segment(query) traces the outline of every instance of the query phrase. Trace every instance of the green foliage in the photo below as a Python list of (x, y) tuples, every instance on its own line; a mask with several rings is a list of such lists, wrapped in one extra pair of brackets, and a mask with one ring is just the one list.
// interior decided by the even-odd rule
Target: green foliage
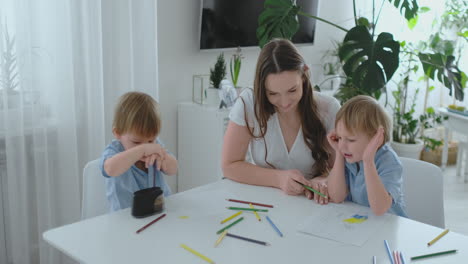
[(392, 35), (388, 33), (381, 33), (375, 42), (367, 27), (363, 26), (356, 26), (349, 31), (346, 35), (339, 53), (339, 57), (344, 63), (343, 69), (347, 76), (351, 77), (354, 85), (361, 88), (365, 88), (371, 92), (382, 89), (384, 86), (392, 77), (399, 65), (399, 60), (398, 56), (400, 47), (398, 42), (394, 40)]
[(230, 61), (230, 72), (233, 84), (234, 84), (234, 87), (237, 87), (237, 84), (240, 72), (242, 59), (243, 58), (242, 56), (240, 47), (238, 47), (235, 54), (234, 53)]
[(221, 53), (217, 58), (217, 60), (214, 66), (214, 69), (210, 68), (210, 82), (213, 87), (219, 89), (219, 86), (222, 80), (225, 78), (226, 74), (226, 66), (223, 53)]
[(387, 0), (391, 3), (397, 8), (399, 9), (401, 14), (408, 20), (415, 18), (417, 15), (419, 7), (417, 1), (417, 0), (402, 1), (400, 0)]
[(444, 86), (448, 88), (451, 96), (454, 90), (455, 94), (455, 99), (462, 101), (464, 100), (464, 94), (463, 89), (466, 84), (466, 78), (464, 78), (465, 74), (459, 69), (455, 63), (455, 57), (450, 55), (448, 56), (438, 53), (435, 54), (419, 53), (419, 57), (424, 69), (425, 75), (432, 79), (440, 81)]

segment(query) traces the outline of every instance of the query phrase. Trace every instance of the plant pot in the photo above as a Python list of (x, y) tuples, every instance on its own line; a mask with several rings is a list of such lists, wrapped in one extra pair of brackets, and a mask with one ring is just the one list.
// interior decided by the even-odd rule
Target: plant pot
[[(424, 149), (421, 154), (421, 160), (431, 163), (435, 165), (440, 166), (441, 164), (443, 147), (441, 146), (440, 146), (433, 150), (428, 149)], [(456, 142), (449, 142), (448, 151), (448, 156), (447, 165), (452, 165), (456, 164), (457, 160), (458, 147), (458, 143)]]
[(210, 106), (219, 107), (221, 100), (219, 94), (219, 89), (211, 87), (210, 86), (207, 90), (206, 88), (206, 104)]
[(423, 142), (420, 140), (416, 140), (417, 144), (411, 144), (401, 143), (393, 141), (392, 140), (391, 145), (394, 150), (398, 155), (400, 157), (404, 157), (416, 159), (420, 159), (421, 152), (424, 146)]

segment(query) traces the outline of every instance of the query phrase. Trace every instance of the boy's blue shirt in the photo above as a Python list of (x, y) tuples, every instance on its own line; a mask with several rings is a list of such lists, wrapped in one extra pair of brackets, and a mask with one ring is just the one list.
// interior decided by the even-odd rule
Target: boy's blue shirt
[[(140, 169), (133, 165), (125, 172), (121, 175), (116, 177), (112, 177), (107, 174), (104, 169), (104, 162), (109, 158), (125, 150), (121, 142), (117, 140), (113, 140), (105, 149), (102, 155), (100, 163), (100, 167), (102, 174), (105, 178), (106, 186), (106, 195), (108, 199), (110, 207), (110, 212), (130, 207), (132, 206), (133, 196), (134, 192), (142, 189), (149, 188), (154, 186), (153, 180), (155, 174), (156, 182), (156, 186), (160, 187), (163, 191), (165, 197), (171, 194), (170, 188), (167, 184), (161, 172), (156, 170), (155, 166), (148, 167), (148, 173)], [(163, 146), (162, 142), (158, 139), (156, 139), (156, 143)]]
[[(377, 172), (385, 188), (392, 198), (392, 205), (388, 212), (400, 216), (407, 217), (406, 210), (406, 205), (403, 193), (402, 165), (397, 155), (389, 145), (385, 144), (376, 152), (375, 161)], [(359, 161), (359, 171), (358, 168), (358, 163), (351, 163), (345, 162), (345, 176), (346, 182), (349, 188), (349, 194), (345, 200), (356, 202), (358, 204), (370, 207), (367, 193), (364, 173), (363, 168), (363, 161)]]

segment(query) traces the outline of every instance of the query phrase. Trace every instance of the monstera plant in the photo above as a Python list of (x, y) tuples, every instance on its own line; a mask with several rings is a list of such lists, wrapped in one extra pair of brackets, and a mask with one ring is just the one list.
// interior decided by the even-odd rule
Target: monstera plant
[[(258, 20), (257, 37), (261, 47), (270, 40), (277, 37), (291, 39), (299, 28), (298, 16), (305, 16), (331, 25), (346, 32), (338, 53), (340, 59), (343, 65), (343, 70), (346, 75), (346, 80), (340, 89), (341, 101), (345, 101), (358, 94), (372, 95), (378, 99), (382, 93), (386, 91), (386, 85), (392, 77), (398, 68), (399, 64), (400, 43), (394, 39), (391, 33), (383, 32), (377, 35), (374, 30), (380, 16), (372, 15), (373, 19), (370, 23), (368, 19), (356, 16), (356, 4), (353, 0), (353, 7), (356, 26), (348, 30), (324, 19), (302, 12), (301, 7), (296, 5), (293, 0), (264, 0), (264, 10), (260, 15)], [(455, 93), (461, 101), (463, 97), (462, 78), (459, 70), (454, 68), (450, 58), (443, 54), (420, 54), (419, 58), (428, 77), (435, 80), (440, 80), (450, 90), (455, 89)], [(409, 22), (414, 23), (417, 19), (419, 7), (417, 0), (382, 0), (383, 2), (387, 1), (400, 10), (400, 12)]]

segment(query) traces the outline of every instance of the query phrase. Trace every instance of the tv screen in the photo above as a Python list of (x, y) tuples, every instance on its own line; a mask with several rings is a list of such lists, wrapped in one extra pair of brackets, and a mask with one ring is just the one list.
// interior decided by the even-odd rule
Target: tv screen
[[(256, 36), (256, 32), (258, 25), (258, 17), (263, 10), (264, 0), (201, 0), (200, 49), (216, 49), (240, 47), (258, 46), (258, 41)], [(293, 43), (305, 43), (312, 44), (314, 40), (315, 29), (316, 23), (315, 19), (299, 16), (299, 22), (300, 26), (298, 31), (292, 39)], [(301, 11), (317, 16), (318, 0), (297, 0), (297, 5), (302, 7)]]

